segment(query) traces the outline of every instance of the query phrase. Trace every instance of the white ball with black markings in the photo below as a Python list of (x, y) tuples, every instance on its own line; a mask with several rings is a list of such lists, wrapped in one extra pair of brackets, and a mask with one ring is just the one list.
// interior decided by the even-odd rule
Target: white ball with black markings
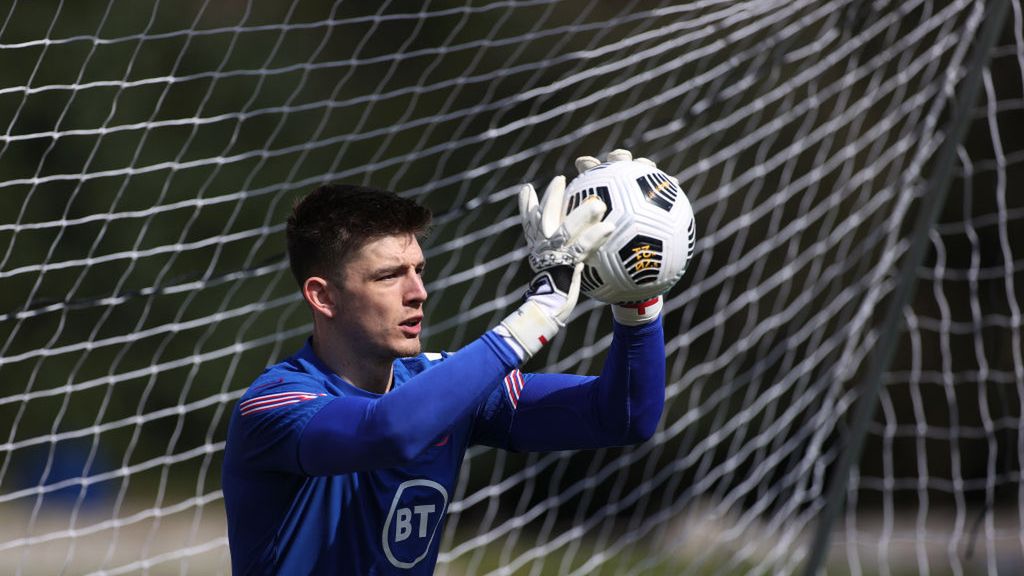
[(685, 194), (674, 179), (655, 167), (642, 162), (622, 160), (600, 164), (579, 175), (567, 185), (562, 213), (567, 215), (593, 195), (601, 198), (607, 208), (603, 221), (613, 223), (614, 231), (608, 241), (585, 261), (581, 285), (583, 292), (592, 298), (608, 303), (625, 303), (642, 302), (667, 292), (683, 276), (693, 255), (695, 240), (695, 226), (692, 208)]

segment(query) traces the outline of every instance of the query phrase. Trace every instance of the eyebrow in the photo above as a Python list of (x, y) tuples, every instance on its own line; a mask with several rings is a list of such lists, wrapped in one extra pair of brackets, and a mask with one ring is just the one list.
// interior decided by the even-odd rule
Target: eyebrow
[[(399, 272), (405, 269), (407, 265), (403, 263), (400, 264), (386, 265), (371, 270), (371, 276), (377, 276), (389, 273)], [(421, 260), (415, 264), (416, 269), (425, 267), (425, 260)]]

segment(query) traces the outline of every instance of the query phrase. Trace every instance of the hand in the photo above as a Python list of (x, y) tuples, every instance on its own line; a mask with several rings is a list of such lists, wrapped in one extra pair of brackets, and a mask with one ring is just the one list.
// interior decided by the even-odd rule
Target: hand
[[(609, 153), (607, 157), (607, 162), (629, 161), (633, 161), (648, 165), (653, 168), (657, 168), (656, 163), (649, 159), (644, 157), (634, 158), (630, 151), (622, 149), (616, 149)], [(591, 156), (580, 156), (575, 161), (575, 166), (580, 174), (601, 164), (600, 160)], [(677, 178), (669, 174), (664, 174), (671, 180), (679, 187), (679, 182)]]
[(529, 183), (520, 189), (519, 204), (524, 233), (530, 250), (529, 263), (536, 274), (529, 286), (524, 304), (513, 314), (500, 323), (498, 334), (512, 338), (523, 360), (534, 354), (564, 326), (578, 300), (583, 260), (605, 243), (613, 230), (612, 225), (600, 222), (606, 207), (596, 196), (565, 217), (561, 214), (564, 201), (565, 177), (557, 176), (546, 188), (542, 202), (538, 203), (535, 189)]
[[(661, 295), (644, 302), (612, 305), (613, 318), (621, 324), (635, 326), (648, 323), (657, 318), (663, 307)], [(657, 168), (656, 163), (646, 158), (634, 158), (630, 151), (622, 149), (615, 149), (607, 155), (607, 162), (632, 161), (639, 162)], [(580, 174), (585, 172), (601, 164), (600, 160), (591, 156), (581, 156), (575, 160), (575, 165)], [(678, 187), (678, 180), (669, 175)]]
[[(607, 162), (630, 161), (634, 161), (646, 164), (652, 167), (656, 167), (655, 163), (647, 158), (634, 158), (630, 151), (622, 149), (615, 149), (607, 155)], [(576, 159), (575, 166), (580, 174), (601, 164), (600, 160), (591, 156), (581, 156)]]
[[(580, 207), (564, 218), (562, 214), (564, 202), (565, 178), (560, 176), (553, 179), (545, 191), (542, 204), (538, 204), (536, 193), (531, 185), (524, 185), (519, 192), (519, 204), (524, 232), (530, 252), (529, 263), (536, 274), (527, 293), (528, 298), (538, 297), (541, 303), (546, 304), (559, 322), (564, 324), (577, 300), (583, 260), (605, 243), (613, 230), (612, 225), (600, 222), (607, 207), (597, 196), (590, 197)], [(560, 295), (561, 299), (539, 298), (553, 293)]]

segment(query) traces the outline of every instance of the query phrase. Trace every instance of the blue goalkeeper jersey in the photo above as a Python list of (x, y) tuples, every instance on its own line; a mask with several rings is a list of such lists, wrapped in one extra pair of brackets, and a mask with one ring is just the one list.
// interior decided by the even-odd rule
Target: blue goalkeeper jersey
[(222, 474), (233, 574), (353, 574), (432, 574), (437, 558), (445, 519), (466, 448), (475, 443), (515, 450), (558, 450), (628, 444), (650, 437), (658, 423), (664, 400), (664, 355), (661, 322), (634, 328), (615, 325), (615, 335), (601, 376), (522, 374), (516, 367), (518, 359), (501, 338), (490, 332), (454, 354), (424, 354), (394, 361), (392, 390), (383, 395), (364, 391), (333, 373), (315, 356), (311, 343), (258, 377), (235, 406), (229, 427)]

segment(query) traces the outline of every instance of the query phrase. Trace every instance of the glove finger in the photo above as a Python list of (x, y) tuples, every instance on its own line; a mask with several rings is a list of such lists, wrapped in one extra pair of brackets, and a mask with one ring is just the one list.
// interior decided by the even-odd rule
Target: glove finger
[(567, 240), (571, 241), (585, 229), (601, 221), (606, 211), (606, 205), (598, 196), (592, 196), (587, 198), (582, 204), (568, 215), (563, 223)]
[(602, 162), (593, 156), (580, 156), (575, 161), (575, 166), (580, 174), (597, 166)]
[(617, 149), (612, 151), (608, 154), (607, 158), (609, 162), (628, 161), (633, 159), (632, 153), (630, 151), (623, 149)]
[(653, 168), (657, 168), (656, 163), (651, 160), (642, 156), (641, 158), (635, 158), (634, 161), (648, 166)]
[(520, 215), (525, 224), (528, 220), (532, 222), (536, 214), (538, 202), (536, 192), (534, 188), (531, 184), (525, 184), (520, 188), (518, 196)]
[(584, 229), (574, 243), (574, 249), (579, 252), (581, 259), (585, 259), (606, 243), (614, 231), (614, 227), (611, 223), (599, 222)]
[(564, 176), (557, 176), (550, 181), (545, 191), (541, 206), (541, 232), (546, 239), (551, 236), (558, 228), (562, 221), (562, 217), (561, 213), (564, 197), (564, 192), (566, 184)]
[(534, 238), (539, 227), (538, 203), (537, 196), (534, 187), (529, 184), (524, 184), (519, 191), (518, 198), (520, 214), (522, 225), (528, 244), (532, 244), (538, 239)]

